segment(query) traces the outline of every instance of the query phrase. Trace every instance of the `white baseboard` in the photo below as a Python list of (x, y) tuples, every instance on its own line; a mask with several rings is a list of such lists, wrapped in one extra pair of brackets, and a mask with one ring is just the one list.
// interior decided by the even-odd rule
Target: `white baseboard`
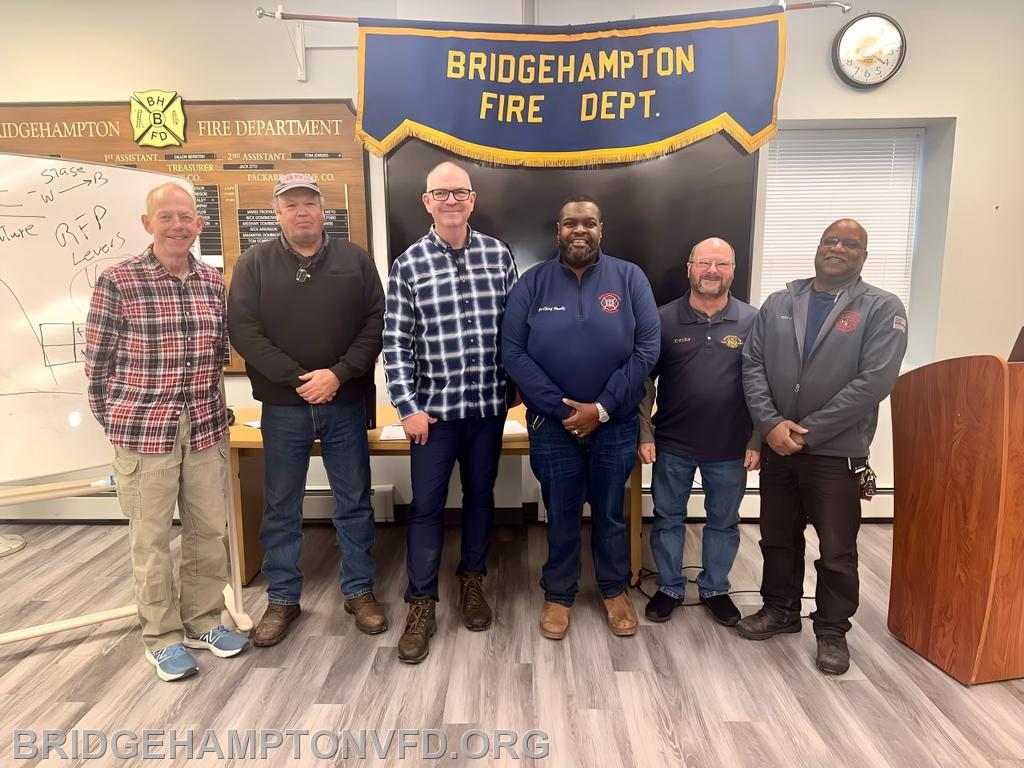
[[(871, 502), (862, 502), (861, 507), (862, 519), (875, 519), (892, 520), (894, 512), (894, 496), (890, 493), (875, 495)], [(748, 490), (741, 503), (740, 515), (743, 520), (759, 520), (760, 499), (756, 488)], [(687, 507), (687, 518), (705, 518), (704, 493), (696, 488), (691, 494)], [(642, 512), (644, 519), (652, 519), (654, 513), (652, 496), (646, 489), (642, 497)], [(547, 521), (546, 510), (542, 497), (538, 502), (538, 519), (542, 522)], [(584, 520), (590, 517), (589, 505), (585, 504), (583, 514)]]

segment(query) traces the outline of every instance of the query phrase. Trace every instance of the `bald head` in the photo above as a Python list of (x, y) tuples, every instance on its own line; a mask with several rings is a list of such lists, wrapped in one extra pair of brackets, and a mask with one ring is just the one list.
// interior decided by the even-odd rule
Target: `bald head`
[(471, 189), (472, 185), (467, 171), (456, 163), (450, 161), (446, 161), (439, 164), (429, 171), (426, 178), (426, 190), (438, 188), (462, 188)]
[(851, 218), (841, 218), (829, 225), (823, 233), (822, 238), (829, 236), (833, 229), (839, 229), (848, 233), (853, 233), (866, 250), (868, 243), (868, 238), (867, 233), (863, 226), (857, 221)]
[(709, 237), (697, 243), (693, 248), (690, 253), (688, 261), (692, 262), (699, 258), (718, 260), (722, 258), (724, 253), (728, 253), (728, 257), (735, 265), (735, 252), (733, 247), (726, 241), (717, 237)]
[(834, 291), (842, 289), (853, 283), (861, 273), (867, 256), (867, 232), (855, 219), (843, 218), (832, 223), (824, 231), (815, 255), (815, 283), (818, 291)]
[(433, 219), (435, 229), (440, 237), (450, 245), (457, 248), (462, 247), (466, 241), (468, 221), (475, 205), (476, 193), (472, 188), (469, 174), (461, 167), (449, 160), (436, 166), (428, 173), (426, 181), (426, 190), (422, 196), (424, 206)]
[(692, 292), (708, 299), (716, 299), (723, 296), (730, 290), (735, 275), (735, 253), (733, 247), (726, 241), (717, 237), (710, 237), (699, 242), (692, 249), (688, 260), (687, 273)]

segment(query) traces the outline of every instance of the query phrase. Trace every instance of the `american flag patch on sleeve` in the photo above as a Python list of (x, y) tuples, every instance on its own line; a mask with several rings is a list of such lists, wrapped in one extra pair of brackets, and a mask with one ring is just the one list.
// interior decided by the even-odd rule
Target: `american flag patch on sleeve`
[(901, 332), (906, 333), (907, 327), (907, 319), (899, 316), (894, 316), (893, 324), (892, 328)]

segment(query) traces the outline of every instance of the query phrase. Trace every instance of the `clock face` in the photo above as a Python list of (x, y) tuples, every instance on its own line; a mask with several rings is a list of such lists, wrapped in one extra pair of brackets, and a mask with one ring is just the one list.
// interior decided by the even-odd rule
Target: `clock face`
[(902, 63), (906, 53), (905, 38), (902, 30), (894, 20), (881, 14), (868, 14), (852, 20), (837, 36), (833, 46), (832, 57), (837, 73), (849, 84), (855, 87), (866, 88), (881, 84), (894, 75)]

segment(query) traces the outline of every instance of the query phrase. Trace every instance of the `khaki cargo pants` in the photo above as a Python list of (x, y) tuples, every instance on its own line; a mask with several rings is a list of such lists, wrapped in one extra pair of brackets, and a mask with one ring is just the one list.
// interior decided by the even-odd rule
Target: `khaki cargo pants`
[[(198, 636), (219, 625), (224, 604), (223, 590), (227, 579), (227, 557), (224, 543), (226, 520), (227, 438), (212, 447), (199, 451), (190, 450), (190, 424), (186, 408), (180, 416), (176, 440), (171, 453), (140, 453), (116, 445), (112, 464), (117, 483), (117, 493), (122, 511), (128, 519), (137, 608), (146, 649), (154, 651), (182, 641), (184, 632)], [(170, 546), (172, 518), (177, 504), (181, 525), (180, 597), (174, 587)]]

